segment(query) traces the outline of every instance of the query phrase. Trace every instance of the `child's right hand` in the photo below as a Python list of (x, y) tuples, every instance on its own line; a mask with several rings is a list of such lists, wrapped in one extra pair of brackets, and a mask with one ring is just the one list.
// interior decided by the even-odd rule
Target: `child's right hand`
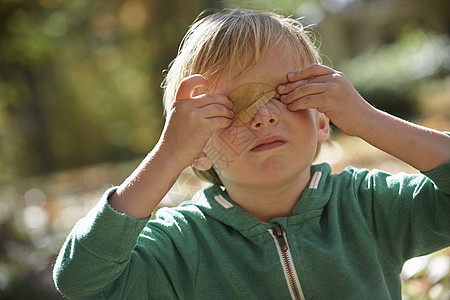
[(170, 110), (166, 119), (166, 123), (161, 138), (162, 139), (161, 148), (170, 153), (172, 158), (174, 159), (185, 167), (191, 164), (198, 155), (202, 152), (213, 132), (219, 129), (227, 128), (231, 125), (233, 116), (232, 107), (232, 103), (227, 97), (223, 95), (207, 93), (197, 96), (193, 96), (194, 90), (198, 87), (207, 86), (207, 80), (202, 75), (196, 74), (185, 78), (180, 84), (178, 88), (175, 100)]

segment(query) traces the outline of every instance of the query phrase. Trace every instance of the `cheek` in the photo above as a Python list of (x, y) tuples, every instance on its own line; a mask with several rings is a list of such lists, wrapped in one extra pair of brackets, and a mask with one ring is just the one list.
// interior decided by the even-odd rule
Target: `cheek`
[(219, 145), (225, 149), (225, 151), (230, 153), (230, 156), (238, 156), (244, 151), (248, 151), (254, 143), (257, 138), (256, 134), (246, 126), (231, 126), (224, 130), (219, 132), (214, 138), (215, 143)]
[(233, 159), (228, 151), (227, 152), (226, 146), (222, 141), (215, 136), (210, 139), (204, 149), (204, 151), (207, 157), (213, 164), (215, 171), (220, 175), (224, 170), (228, 169)]
[(242, 153), (249, 150), (256, 140), (256, 136), (245, 126), (240, 126), (236, 127), (230, 127), (221, 131), (215, 132), (207, 144), (204, 150), (208, 158), (214, 165), (216, 172), (220, 173), (228, 169), (234, 162), (238, 162)]
[(287, 112), (286, 119), (289, 114), (289, 124), (292, 131), (295, 136), (304, 143), (307, 143), (309, 140), (313, 144), (317, 143), (317, 127), (314, 115), (314, 111), (309, 109), (302, 110), (288, 113)]
[(302, 124), (303, 128), (305, 126), (310, 127), (315, 129), (316, 127), (315, 115), (313, 110), (309, 109), (303, 109), (305, 110), (301, 110), (293, 112), (295, 121)]

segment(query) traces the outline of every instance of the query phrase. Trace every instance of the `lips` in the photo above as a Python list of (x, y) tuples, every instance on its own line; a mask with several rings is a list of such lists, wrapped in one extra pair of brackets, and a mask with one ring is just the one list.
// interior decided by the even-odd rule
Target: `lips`
[(286, 142), (284, 139), (279, 136), (267, 136), (269, 137), (264, 137), (260, 139), (254, 144), (252, 149), (249, 151), (254, 152), (258, 152), (273, 149), (281, 146), (285, 144)]

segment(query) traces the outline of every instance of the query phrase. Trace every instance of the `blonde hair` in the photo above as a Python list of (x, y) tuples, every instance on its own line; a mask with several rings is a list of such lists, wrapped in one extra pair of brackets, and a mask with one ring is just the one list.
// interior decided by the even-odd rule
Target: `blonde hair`
[[(286, 54), (295, 58), (305, 66), (320, 62), (319, 54), (306, 33), (300, 21), (269, 12), (241, 9), (233, 9), (214, 13), (206, 16), (200, 15), (191, 26), (182, 41), (177, 56), (172, 62), (162, 85), (164, 89), (163, 101), (166, 114), (168, 113), (175, 98), (178, 86), (184, 78), (193, 74), (200, 74), (207, 78), (210, 85), (225, 77), (229, 79), (237, 78), (261, 61), (273, 48), (279, 46), (282, 42), (286, 47)], [(212, 167), (209, 171), (193, 170), (200, 178), (219, 185), (223, 184)]]

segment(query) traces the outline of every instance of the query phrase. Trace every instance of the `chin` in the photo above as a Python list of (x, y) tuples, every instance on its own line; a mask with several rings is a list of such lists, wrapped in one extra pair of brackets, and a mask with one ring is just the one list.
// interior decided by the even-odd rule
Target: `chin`
[(258, 173), (256, 177), (260, 178), (261, 183), (265, 184), (289, 181), (300, 176), (305, 173), (305, 170), (309, 175), (311, 163), (306, 162), (302, 163), (297, 161), (294, 159), (285, 163), (276, 162), (272, 162), (264, 166)]
[(268, 174), (266, 175), (272, 174), (272, 176), (274, 176), (281, 175), (287, 171), (291, 168), (294, 161), (290, 161), (286, 159), (281, 159), (277, 157), (271, 157), (262, 162), (258, 169), (258, 172), (264, 175)]
[(292, 171), (289, 167), (284, 167), (282, 168), (265, 168), (264, 170), (258, 171), (256, 175), (255, 173), (254, 179), (261, 185), (267, 185), (280, 183), (284, 182), (290, 178), (294, 175)]

